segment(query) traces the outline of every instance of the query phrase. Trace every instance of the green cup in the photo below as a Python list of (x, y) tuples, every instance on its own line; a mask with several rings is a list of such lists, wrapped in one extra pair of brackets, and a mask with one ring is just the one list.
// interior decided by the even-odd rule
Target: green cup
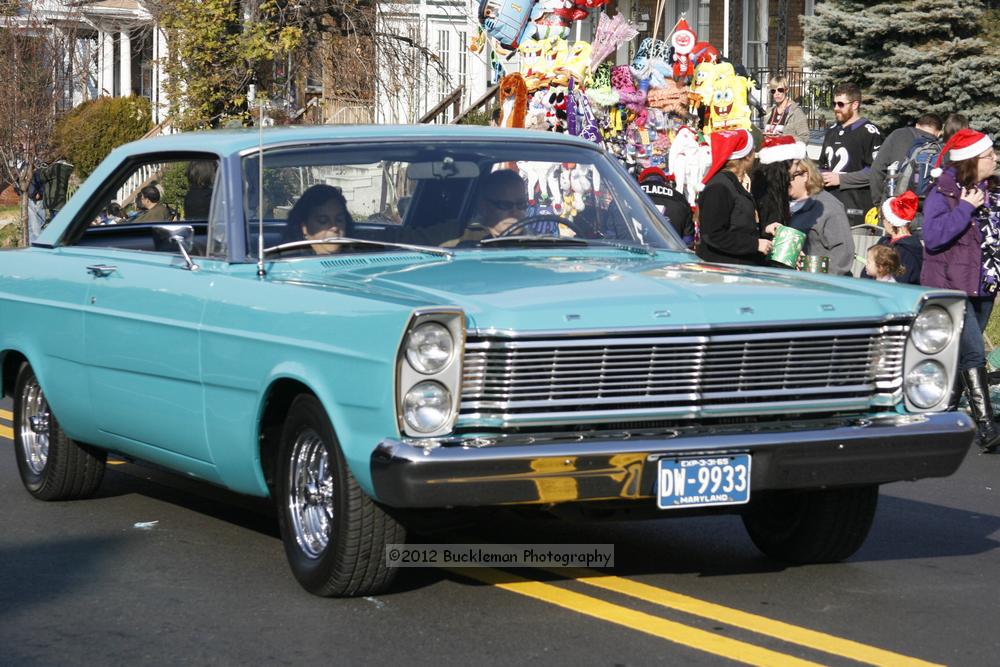
[(772, 249), (768, 258), (791, 268), (797, 268), (799, 257), (807, 236), (802, 232), (791, 227), (779, 225), (773, 239)]

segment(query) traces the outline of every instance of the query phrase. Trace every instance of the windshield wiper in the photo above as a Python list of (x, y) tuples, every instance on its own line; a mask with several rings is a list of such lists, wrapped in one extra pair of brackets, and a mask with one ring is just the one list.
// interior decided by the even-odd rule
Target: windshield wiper
[(656, 256), (656, 250), (648, 246), (636, 246), (603, 240), (584, 239), (577, 237), (562, 237), (543, 235), (502, 236), (484, 239), (480, 241), (480, 245), (499, 245), (505, 242), (512, 245), (527, 244), (538, 242), (543, 242), (547, 244), (555, 244), (608, 247), (646, 256)]
[(657, 256), (655, 248), (644, 244), (640, 246), (631, 245), (622, 243), (604, 240), (590, 240), (590, 244), (618, 249), (635, 254), (639, 254), (647, 256)]
[(490, 245), (517, 245), (534, 243), (551, 244), (582, 245), (586, 246), (590, 244), (588, 240), (572, 237), (563, 237), (547, 235), (519, 235), (515, 236), (502, 236), (482, 239), (478, 243), (483, 246)]
[(436, 256), (446, 257), (450, 259), (454, 257), (454, 253), (450, 250), (426, 246), (405, 244), (344, 237), (331, 237), (331, 238), (311, 240), (296, 241), (269, 247), (263, 250), (264, 255), (274, 252), (280, 252), (285, 250), (324, 244), (347, 245), (357, 244), (370, 245), (387, 248), (396, 248)]

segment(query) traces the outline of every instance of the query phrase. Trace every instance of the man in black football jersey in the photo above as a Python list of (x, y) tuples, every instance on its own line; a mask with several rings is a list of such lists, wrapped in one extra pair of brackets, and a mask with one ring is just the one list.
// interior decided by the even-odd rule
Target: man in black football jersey
[(828, 129), (825, 135), (820, 158), (820, 163), (825, 187), (844, 204), (851, 225), (863, 224), (865, 213), (873, 206), (870, 190), (870, 169), (882, 141), (882, 137), (877, 127), (866, 119), (860, 116), (861, 92), (857, 84), (839, 84), (834, 90), (834, 112), (837, 122)]

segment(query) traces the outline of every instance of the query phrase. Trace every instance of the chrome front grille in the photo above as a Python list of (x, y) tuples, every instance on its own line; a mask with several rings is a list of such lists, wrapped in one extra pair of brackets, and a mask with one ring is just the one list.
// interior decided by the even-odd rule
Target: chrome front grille
[(702, 334), (660, 332), (579, 336), (536, 335), (508, 336), (469, 332), (466, 345), (459, 427), (576, 423), (657, 419), (684, 419), (784, 412), (829, 412), (893, 404), (899, 399), (904, 349), (909, 322), (827, 326), (802, 329), (713, 330)]

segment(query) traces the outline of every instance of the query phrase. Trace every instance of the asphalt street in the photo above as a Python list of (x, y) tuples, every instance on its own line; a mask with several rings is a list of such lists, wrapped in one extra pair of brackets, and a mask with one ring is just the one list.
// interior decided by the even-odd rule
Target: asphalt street
[(322, 599), (303, 592), (289, 573), (270, 505), (144, 466), (119, 461), (111, 465), (96, 499), (48, 504), (32, 499), (19, 483), (11, 438), (10, 401), (0, 402), (0, 665), (189, 664), (200, 665), (411, 664), (507, 664), (516, 663), (636, 665), (654, 664), (1000, 665), (1000, 457), (970, 454), (954, 477), (884, 486), (872, 535), (858, 554), (841, 565), (786, 567), (763, 558), (749, 542), (737, 517), (677, 518), (639, 522), (583, 523), (506, 512), (474, 517), (468, 527), (430, 536), (426, 542), (533, 543), (614, 543), (616, 567), (603, 571), (404, 569), (392, 593), (361, 599)]

